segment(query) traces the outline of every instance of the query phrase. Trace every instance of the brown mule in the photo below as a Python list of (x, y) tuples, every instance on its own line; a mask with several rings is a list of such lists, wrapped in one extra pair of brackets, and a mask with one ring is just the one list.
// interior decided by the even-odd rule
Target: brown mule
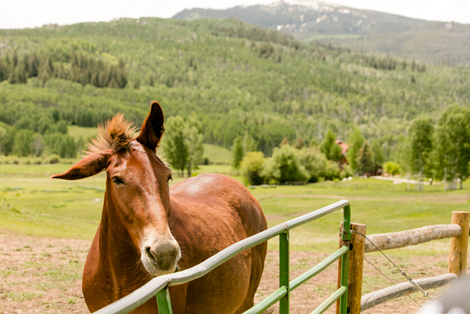
[[(182, 181), (169, 189), (170, 170), (155, 153), (164, 131), (164, 116), (159, 104), (155, 101), (138, 137), (134, 139), (132, 135), (134, 131), (121, 115), (115, 116), (104, 128), (100, 128), (99, 138), (90, 145), (88, 155), (66, 172), (52, 177), (69, 180), (75, 180), (95, 175), (103, 170), (107, 172), (106, 189), (101, 220), (86, 261), (83, 278), (83, 291), (87, 307), (93, 312), (129, 294), (156, 276), (172, 273), (178, 268), (183, 270), (195, 266), (218, 252), (239, 241), (266, 229), (267, 225), (265, 217), (257, 201), (243, 185), (227, 176), (211, 174), (205, 174)], [(239, 254), (200, 279), (170, 289), (174, 314), (221, 313), (240, 313), (253, 306), (253, 300), (263, 271), (267, 245), (263, 243)], [(156, 299), (152, 298), (131, 313), (158, 313)]]

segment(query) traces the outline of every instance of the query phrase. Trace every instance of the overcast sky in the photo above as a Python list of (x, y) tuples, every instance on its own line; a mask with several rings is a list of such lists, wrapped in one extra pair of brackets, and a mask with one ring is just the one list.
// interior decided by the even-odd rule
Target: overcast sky
[[(238, 5), (248, 5), (277, 2), (277, 0), (167, 0), (73, 0), (0, 0), (0, 29), (9, 28), (17, 28), (36, 27), (51, 23), (68, 24), (93, 21), (109, 21), (115, 18), (126, 17), (138, 18), (143, 17), (154, 17), (169, 18), (181, 10), (194, 7), (219, 9), (232, 7)], [(422, 19), (444, 21), (453, 21), (463, 23), (470, 23), (470, 0), (335, 0), (330, 2), (339, 3), (350, 7), (361, 8), (397, 14)]]

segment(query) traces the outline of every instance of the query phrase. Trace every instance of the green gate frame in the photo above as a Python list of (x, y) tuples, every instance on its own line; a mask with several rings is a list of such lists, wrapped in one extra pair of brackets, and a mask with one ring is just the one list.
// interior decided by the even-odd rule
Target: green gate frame
[[(279, 289), (250, 309), (243, 314), (256, 314), (261, 313), (277, 302), (280, 302), (279, 310), (280, 314), (289, 314), (289, 293), (300, 285), (325, 269), (334, 262), (341, 258), (341, 287), (315, 309), (312, 314), (322, 313), (339, 299), (340, 314), (348, 314), (347, 300), (349, 257), (349, 244), (351, 239), (350, 224), (350, 204), (346, 199), (335, 203), (273, 227), (234, 244), (192, 268), (172, 274), (156, 277), (143, 286), (127, 296), (93, 313), (96, 314), (124, 314), (129, 312), (148, 301), (152, 297), (156, 297), (160, 314), (172, 314), (169, 286), (183, 284), (201, 277), (239, 253), (279, 235), (279, 254), (280, 259), (279, 268)], [(291, 281), (289, 281), (289, 230), (334, 212), (343, 208), (342, 247), (317, 265)]]

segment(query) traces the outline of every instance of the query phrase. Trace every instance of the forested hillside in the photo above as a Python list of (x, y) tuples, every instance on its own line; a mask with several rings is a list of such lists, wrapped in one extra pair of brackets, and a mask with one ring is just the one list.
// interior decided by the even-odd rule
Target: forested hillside
[(37, 141), (39, 151), (26, 153), (43, 153), (39, 148), (61, 155), (55, 143), (68, 143), (76, 149), (82, 144), (72, 142), (64, 125), (93, 126), (119, 112), (139, 125), (147, 114), (150, 100), (159, 100), (167, 116), (196, 117), (201, 123), (205, 142), (229, 148), (236, 138), (248, 134), (255, 140), (254, 149), (262, 151), (269, 156), (284, 138), (294, 143), (300, 137), (306, 142), (320, 143), (329, 129), (346, 141), (354, 127), (359, 127), (366, 139), (377, 139), (384, 151), (385, 158), (389, 159), (396, 144), (403, 138), (411, 121), (422, 114), (435, 120), (451, 104), (470, 107), (469, 68), (434, 66), (412, 60), (359, 54), (325, 46), (304, 45), (281, 32), (267, 30), (234, 20), (203, 20), (189, 21), (143, 18), (139, 19), (122, 19), (108, 23), (86, 23), (67, 26), (50, 25), (35, 29), (13, 30), (0, 30), (0, 132), (1, 154), (23, 154), (19, 143)]
[(224, 10), (204, 9), (186, 9), (180, 12), (172, 18), (190, 20), (205, 18), (235, 18), (246, 22), (286, 33), (292, 35), (299, 40), (309, 42), (318, 42), (367, 52), (384, 53), (408, 59), (415, 58), (423, 61), (437, 64), (442, 63), (451, 64), (470, 65), (470, 25), (451, 22), (444, 22), (428, 21), (375, 11), (352, 8), (337, 4), (312, 0), (282, 0), (277, 2), (273, 0), (272, 4), (263, 5), (239, 6)]

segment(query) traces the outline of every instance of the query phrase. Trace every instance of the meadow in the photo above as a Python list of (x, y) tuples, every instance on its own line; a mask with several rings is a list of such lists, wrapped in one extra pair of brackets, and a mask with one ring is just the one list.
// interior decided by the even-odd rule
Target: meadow
[[(351, 204), (353, 221), (367, 225), (369, 234), (403, 230), (427, 225), (450, 223), (451, 211), (466, 210), (470, 187), (465, 184), (463, 189), (445, 192), (442, 184), (430, 186), (425, 184), (423, 191), (417, 191), (415, 185), (382, 180), (354, 178), (346, 181), (329, 181), (297, 186), (255, 186), (249, 188), (262, 207), (271, 226), (320, 208), (342, 199), (348, 199)], [(93, 177), (76, 181), (65, 181), (49, 179), (52, 174), (64, 172), (71, 164), (37, 165), (9, 165), (0, 165), (0, 230), (17, 234), (65, 238), (92, 239), (100, 219), (105, 185), (105, 173)], [(336, 235), (341, 216), (341, 212), (324, 217), (293, 232), (292, 249), (304, 251), (329, 251), (337, 245)], [(242, 182), (242, 178), (229, 165), (202, 165), (194, 174), (207, 173), (220, 173), (229, 175)], [(425, 254), (432, 254), (439, 246), (432, 245)], [(170, 184), (175, 184), (184, 178), (174, 176), (174, 181)], [(273, 240), (269, 248), (276, 249), (277, 243)], [(411, 254), (416, 249), (410, 249), (405, 251)]]
[[(51, 180), (50, 175), (68, 170), (71, 163), (48, 165), (0, 165), (0, 256), (0, 277), (4, 280), (0, 285), (0, 313), (4, 314), (25, 311), (29, 313), (88, 313), (81, 292), (81, 274), (88, 249), (100, 221), (105, 184), (105, 172), (87, 179), (75, 181)], [(342, 199), (350, 200), (352, 211), (352, 221), (367, 224), (367, 234), (396, 231), (428, 225), (450, 223), (452, 210), (467, 210), (470, 187), (466, 183), (463, 190), (444, 192), (444, 185), (424, 186), (424, 191), (417, 191), (414, 185), (400, 184), (385, 180), (355, 178), (347, 181), (329, 181), (297, 186), (257, 186), (248, 188), (262, 206), (270, 227)], [(291, 231), (291, 245), (292, 277), (297, 276), (323, 259), (338, 246), (338, 227), (342, 217), (342, 213), (334, 213)], [(418, 246), (387, 252), (399, 266), (418, 277), (426, 277), (438, 275), (447, 271), (448, 240), (441, 240)], [(291, 303), (291, 310), (296, 313), (310, 311), (335, 290), (336, 263), (323, 274), (294, 293)], [(277, 238), (269, 241), (269, 251), (262, 281), (256, 296), (257, 302), (273, 291), (278, 283)], [(365, 262), (364, 294), (391, 285)], [(374, 313), (404, 313), (417, 306), (408, 299), (402, 298), (373, 309)], [(387, 273), (397, 282), (404, 281), (380, 255), (373, 253), (368, 256), (369, 261)], [(243, 181), (229, 165), (201, 165), (197, 173), (213, 172), (226, 174)], [(184, 179), (175, 176), (172, 184)], [(437, 295), (442, 290), (435, 290), (432, 295)], [(421, 303), (420, 295), (413, 295)]]

